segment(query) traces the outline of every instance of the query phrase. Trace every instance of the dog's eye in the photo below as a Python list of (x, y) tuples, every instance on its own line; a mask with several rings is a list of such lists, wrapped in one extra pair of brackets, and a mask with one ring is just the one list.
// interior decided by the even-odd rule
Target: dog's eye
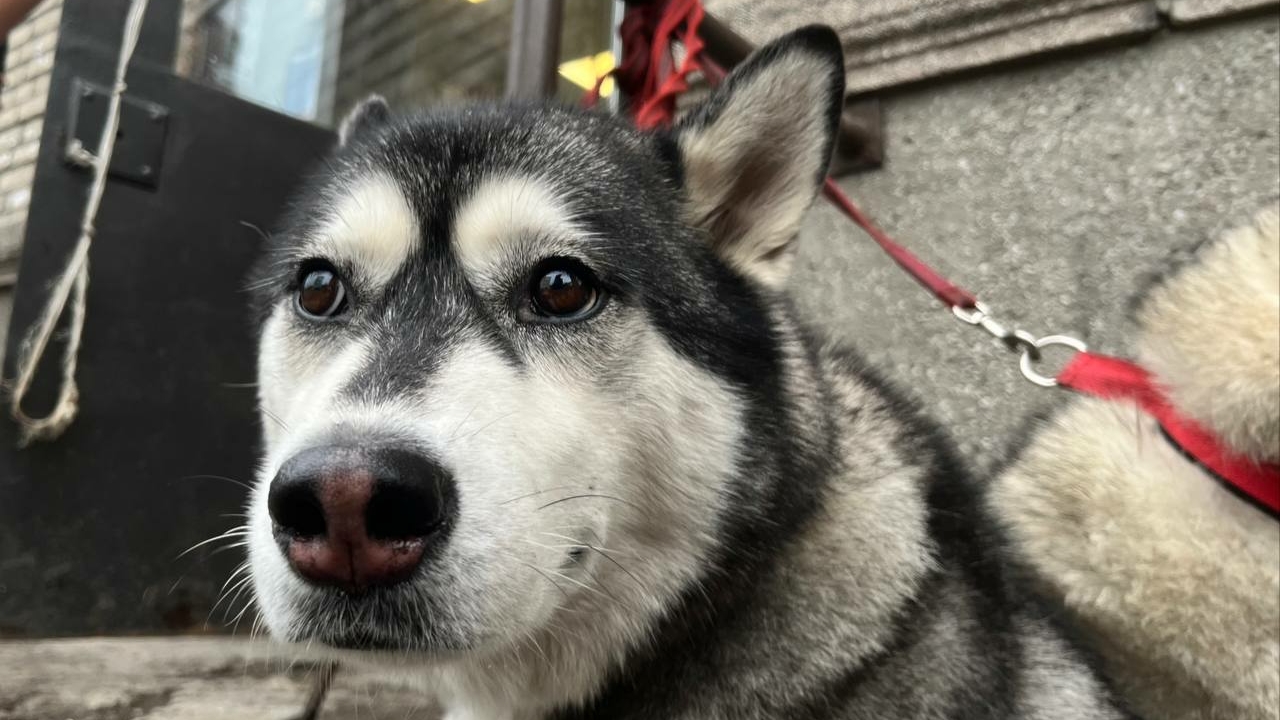
[(599, 303), (600, 295), (593, 277), (587, 269), (575, 261), (567, 259), (552, 259), (541, 264), (531, 276), (530, 295), (534, 312), (541, 317), (559, 320), (581, 319), (593, 311)]
[(345, 284), (332, 266), (324, 262), (314, 262), (306, 264), (301, 272), (297, 300), (297, 306), (304, 315), (313, 318), (329, 318), (339, 314), (345, 310), (347, 294)]

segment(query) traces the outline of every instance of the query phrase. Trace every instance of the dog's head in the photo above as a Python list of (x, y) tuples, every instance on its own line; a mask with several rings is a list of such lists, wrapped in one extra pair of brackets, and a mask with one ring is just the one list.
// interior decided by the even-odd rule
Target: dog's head
[(304, 192), (261, 264), (254, 285), (260, 308), (260, 399), (267, 448), (250, 513), (251, 565), (259, 608), (274, 635), (346, 648), (417, 650), (439, 655), (512, 645), (552, 628), (579, 625), (615, 638), (640, 632), (671, 598), (697, 580), (727, 512), (764, 487), (773, 459), (751, 439), (786, 430), (786, 413), (774, 405), (782, 356), (768, 308), (786, 274), (795, 234), (826, 169), (844, 91), (840, 42), (828, 29), (810, 28), (789, 35), (753, 56), (675, 129), (646, 134), (606, 115), (566, 109), (482, 106), (393, 121), (381, 101), (367, 102), (347, 119), (336, 156)]

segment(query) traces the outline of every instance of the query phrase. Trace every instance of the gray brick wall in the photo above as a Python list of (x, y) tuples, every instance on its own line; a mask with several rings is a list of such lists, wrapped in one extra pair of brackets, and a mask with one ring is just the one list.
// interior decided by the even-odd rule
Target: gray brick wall
[[(454, 103), (468, 99), (499, 97), (504, 90), (514, 0), (487, 0), (478, 4), (455, 0), (347, 0), (334, 91), (334, 113), (339, 118), (357, 102), (374, 91), (385, 96), (394, 108), (414, 109), (437, 103)], [(565, 0), (560, 56), (566, 60), (600, 52), (609, 48), (611, 9), (608, 0)], [(562, 79), (559, 92), (566, 99), (576, 98), (583, 90)]]
[(466, 99), (499, 96), (503, 92), (513, 0), (499, 0), (471, 3), (454, 0), (347, 0), (335, 87), (335, 114), (340, 118), (350, 106), (374, 91), (386, 97), (393, 107), (419, 107), (432, 102), (455, 102)]
[(61, 10), (61, 0), (45, 0), (9, 36), (0, 101), (0, 285), (8, 273), (19, 251), (30, 195), (30, 189), (53, 61)]
[(3, 356), (11, 304), (11, 288), (16, 276), (16, 265), (21, 246), (30, 199), (35, 159), (38, 149), (63, 0), (44, 0), (28, 17), (11, 32), (7, 40), (8, 47), (4, 62), (3, 84), (0, 88), (0, 360)]

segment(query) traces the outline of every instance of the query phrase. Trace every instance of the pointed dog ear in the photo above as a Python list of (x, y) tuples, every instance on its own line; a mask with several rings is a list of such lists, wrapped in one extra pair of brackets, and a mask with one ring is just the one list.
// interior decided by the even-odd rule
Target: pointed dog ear
[(794, 252), (794, 241), (804, 215), (819, 190), (827, 171), (842, 108), (845, 85), (843, 50), (837, 34), (826, 26), (810, 26), (787, 34), (758, 50), (728, 76), (704, 104), (692, 111), (675, 130), (683, 172), (689, 222), (705, 231), (716, 252), (733, 267), (769, 286), (779, 287), (786, 279)]
[(386, 101), (381, 95), (373, 94), (352, 108), (339, 126), (338, 132), (340, 148), (346, 147), (356, 138), (388, 123), (390, 119), (390, 111)]

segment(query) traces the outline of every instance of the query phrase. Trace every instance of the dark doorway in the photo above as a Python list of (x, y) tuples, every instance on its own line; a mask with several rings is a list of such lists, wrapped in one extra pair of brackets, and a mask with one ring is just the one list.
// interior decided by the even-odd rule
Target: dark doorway
[[(179, 559), (180, 552), (237, 524), (257, 452), (253, 352), (243, 287), (248, 267), (297, 181), (333, 141), (330, 132), (176, 76), (172, 71), (181, 3), (152, 1), (131, 69), (119, 140), (91, 251), (86, 322), (79, 359), (80, 417), (58, 440), (16, 449), (17, 429), (6, 413), (0, 421), (0, 636), (184, 632), (221, 628), (222, 609), (211, 613), (221, 585), (243, 554), (206, 547)], [(96, 146), (105, 98), (99, 89), (109, 88), (128, 0), (66, 0), (11, 319), (4, 377), (13, 378), (18, 346), (45, 302), (48, 288), (75, 244), (90, 172), (64, 161), (67, 139), (77, 136)], [(62, 346), (52, 343), (25, 407), (34, 415), (50, 406)]]

